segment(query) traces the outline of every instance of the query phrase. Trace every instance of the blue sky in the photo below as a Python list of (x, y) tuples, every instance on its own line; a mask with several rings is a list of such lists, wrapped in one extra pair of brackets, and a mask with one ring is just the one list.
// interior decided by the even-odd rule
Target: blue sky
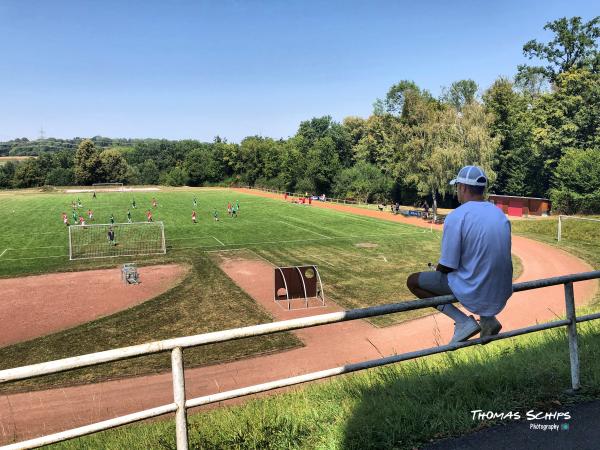
[(485, 90), (499, 75), (514, 76), (517, 65), (526, 61), (522, 54), (522, 45), (531, 38), (547, 40), (549, 35), (542, 29), (546, 22), (565, 16), (580, 16), (587, 21), (600, 12), (594, 1), (350, 1), (131, 1), (54, 1), (0, 0), (0, 141), (18, 137), (38, 138), (41, 125), (48, 137), (94, 136), (212, 140), (217, 135), (238, 143), (245, 136), (258, 134), (275, 138), (293, 136), (300, 121), (327, 114), (339, 121), (350, 115), (368, 117), (374, 101), (400, 80), (409, 78), (436, 95), (456, 79), (472, 78)]

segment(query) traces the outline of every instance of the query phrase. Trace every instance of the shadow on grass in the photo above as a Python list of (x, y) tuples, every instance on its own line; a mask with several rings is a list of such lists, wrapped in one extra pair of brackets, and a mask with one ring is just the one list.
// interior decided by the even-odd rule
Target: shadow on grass
[[(569, 358), (564, 330), (554, 330), (404, 363), (335, 378), (306, 386), (278, 395), (249, 399), (240, 405), (223, 407), (189, 416), (189, 440), (191, 449), (285, 449), (291, 448), (366, 449), (411, 449), (425, 445), (436, 439), (464, 434), (495, 424), (472, 420), (472, 410), (507, 412), (520, 411), (524, 415), (528, 410), (553, 411), (568, 407), (571, 402), (600, 398), (600, 323), (580, 325), (580, 344), (582, 392), (575, 398), (564, 393), (570, 385)], [(88, 448), (119, 449), (176, 449), (174, 423), (171, 419), (163, 422), (134, 425), (59, 444), (51, 448), (70, 449)]]
[(433, 358), (376, 370), (365, 376), (362, 383), (342, 382), (342, 387), (353, 390), (359, 400), (346, 424), (342, 448), (361, 449), (414, 448), (435, 439), (463, 434), (500, 422), (473, 420), (473, 410), (503, 412), (518, 411), (523, 418), (530, 409), (538, 411), (555, 411), (572, 402), (600, 398), (600, 324), (581, 325), (579, 345), (580, 351), (582, 390), (577, 396), (570, 396), (564, 391), (571, 386), (568, 346), (564, 330), (553, 330), (528, 338), (515, 339), (486, 346), (439, 355)]

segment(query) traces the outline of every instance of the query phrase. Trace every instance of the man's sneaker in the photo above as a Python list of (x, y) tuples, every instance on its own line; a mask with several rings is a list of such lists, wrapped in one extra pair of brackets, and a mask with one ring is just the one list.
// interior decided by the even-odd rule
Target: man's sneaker
[(480, 317), (480, 324), (481, 330), (480, 337), (482, 338), (492, 336), (498, 334), (502, 328), (501, 323), (494, 317)]
[(455, 331), (450, 343), (462, 342), (467, 340), (481, 331), (480, 326), (471, 314), (467, 320), (461, 323), (455, 324)]

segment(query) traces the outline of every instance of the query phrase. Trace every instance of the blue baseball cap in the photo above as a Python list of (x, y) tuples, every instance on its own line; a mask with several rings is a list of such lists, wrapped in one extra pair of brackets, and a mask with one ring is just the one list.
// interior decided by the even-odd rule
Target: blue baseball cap
[(457, 183), (474, 186), (486, 186), (488, 180), (483, 169), (477, 166), (465, 166), (458, 173), (457, 177), (450, 181), (449, 185), (453, 185)]

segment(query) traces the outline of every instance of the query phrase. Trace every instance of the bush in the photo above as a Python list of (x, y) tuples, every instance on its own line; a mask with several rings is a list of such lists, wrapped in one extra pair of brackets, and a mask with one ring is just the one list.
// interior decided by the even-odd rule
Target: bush
[(550, 198), (552, 202), (552, 210), (557, 213), (570, 215), (573, 214), (596, 214), (600, 213), (600, 190), (587, 194), (582, 195), (565, 189), (553, 189), (550, 194)]
[(74, 173), (73, 169), (62, 168), (58, 167), (51, 170), (46, 177), (45, 183), (49, 185), (60, 186), (66, 186), (74, 184)]
[(279, 190), (284, 190), (285, 185), (282, 185), (282, 180), (278, 178), (274, 178), (270, 179), (264, 177), (260, 177), (255, 181), (254, 186), (260, 188)]
[(174, 167), (168, 172), (161, 174), (160, 179), (160, 185), (177, 186), (183, 186), (187, 184), (187, 174), (183, 168), (179, 167)]

